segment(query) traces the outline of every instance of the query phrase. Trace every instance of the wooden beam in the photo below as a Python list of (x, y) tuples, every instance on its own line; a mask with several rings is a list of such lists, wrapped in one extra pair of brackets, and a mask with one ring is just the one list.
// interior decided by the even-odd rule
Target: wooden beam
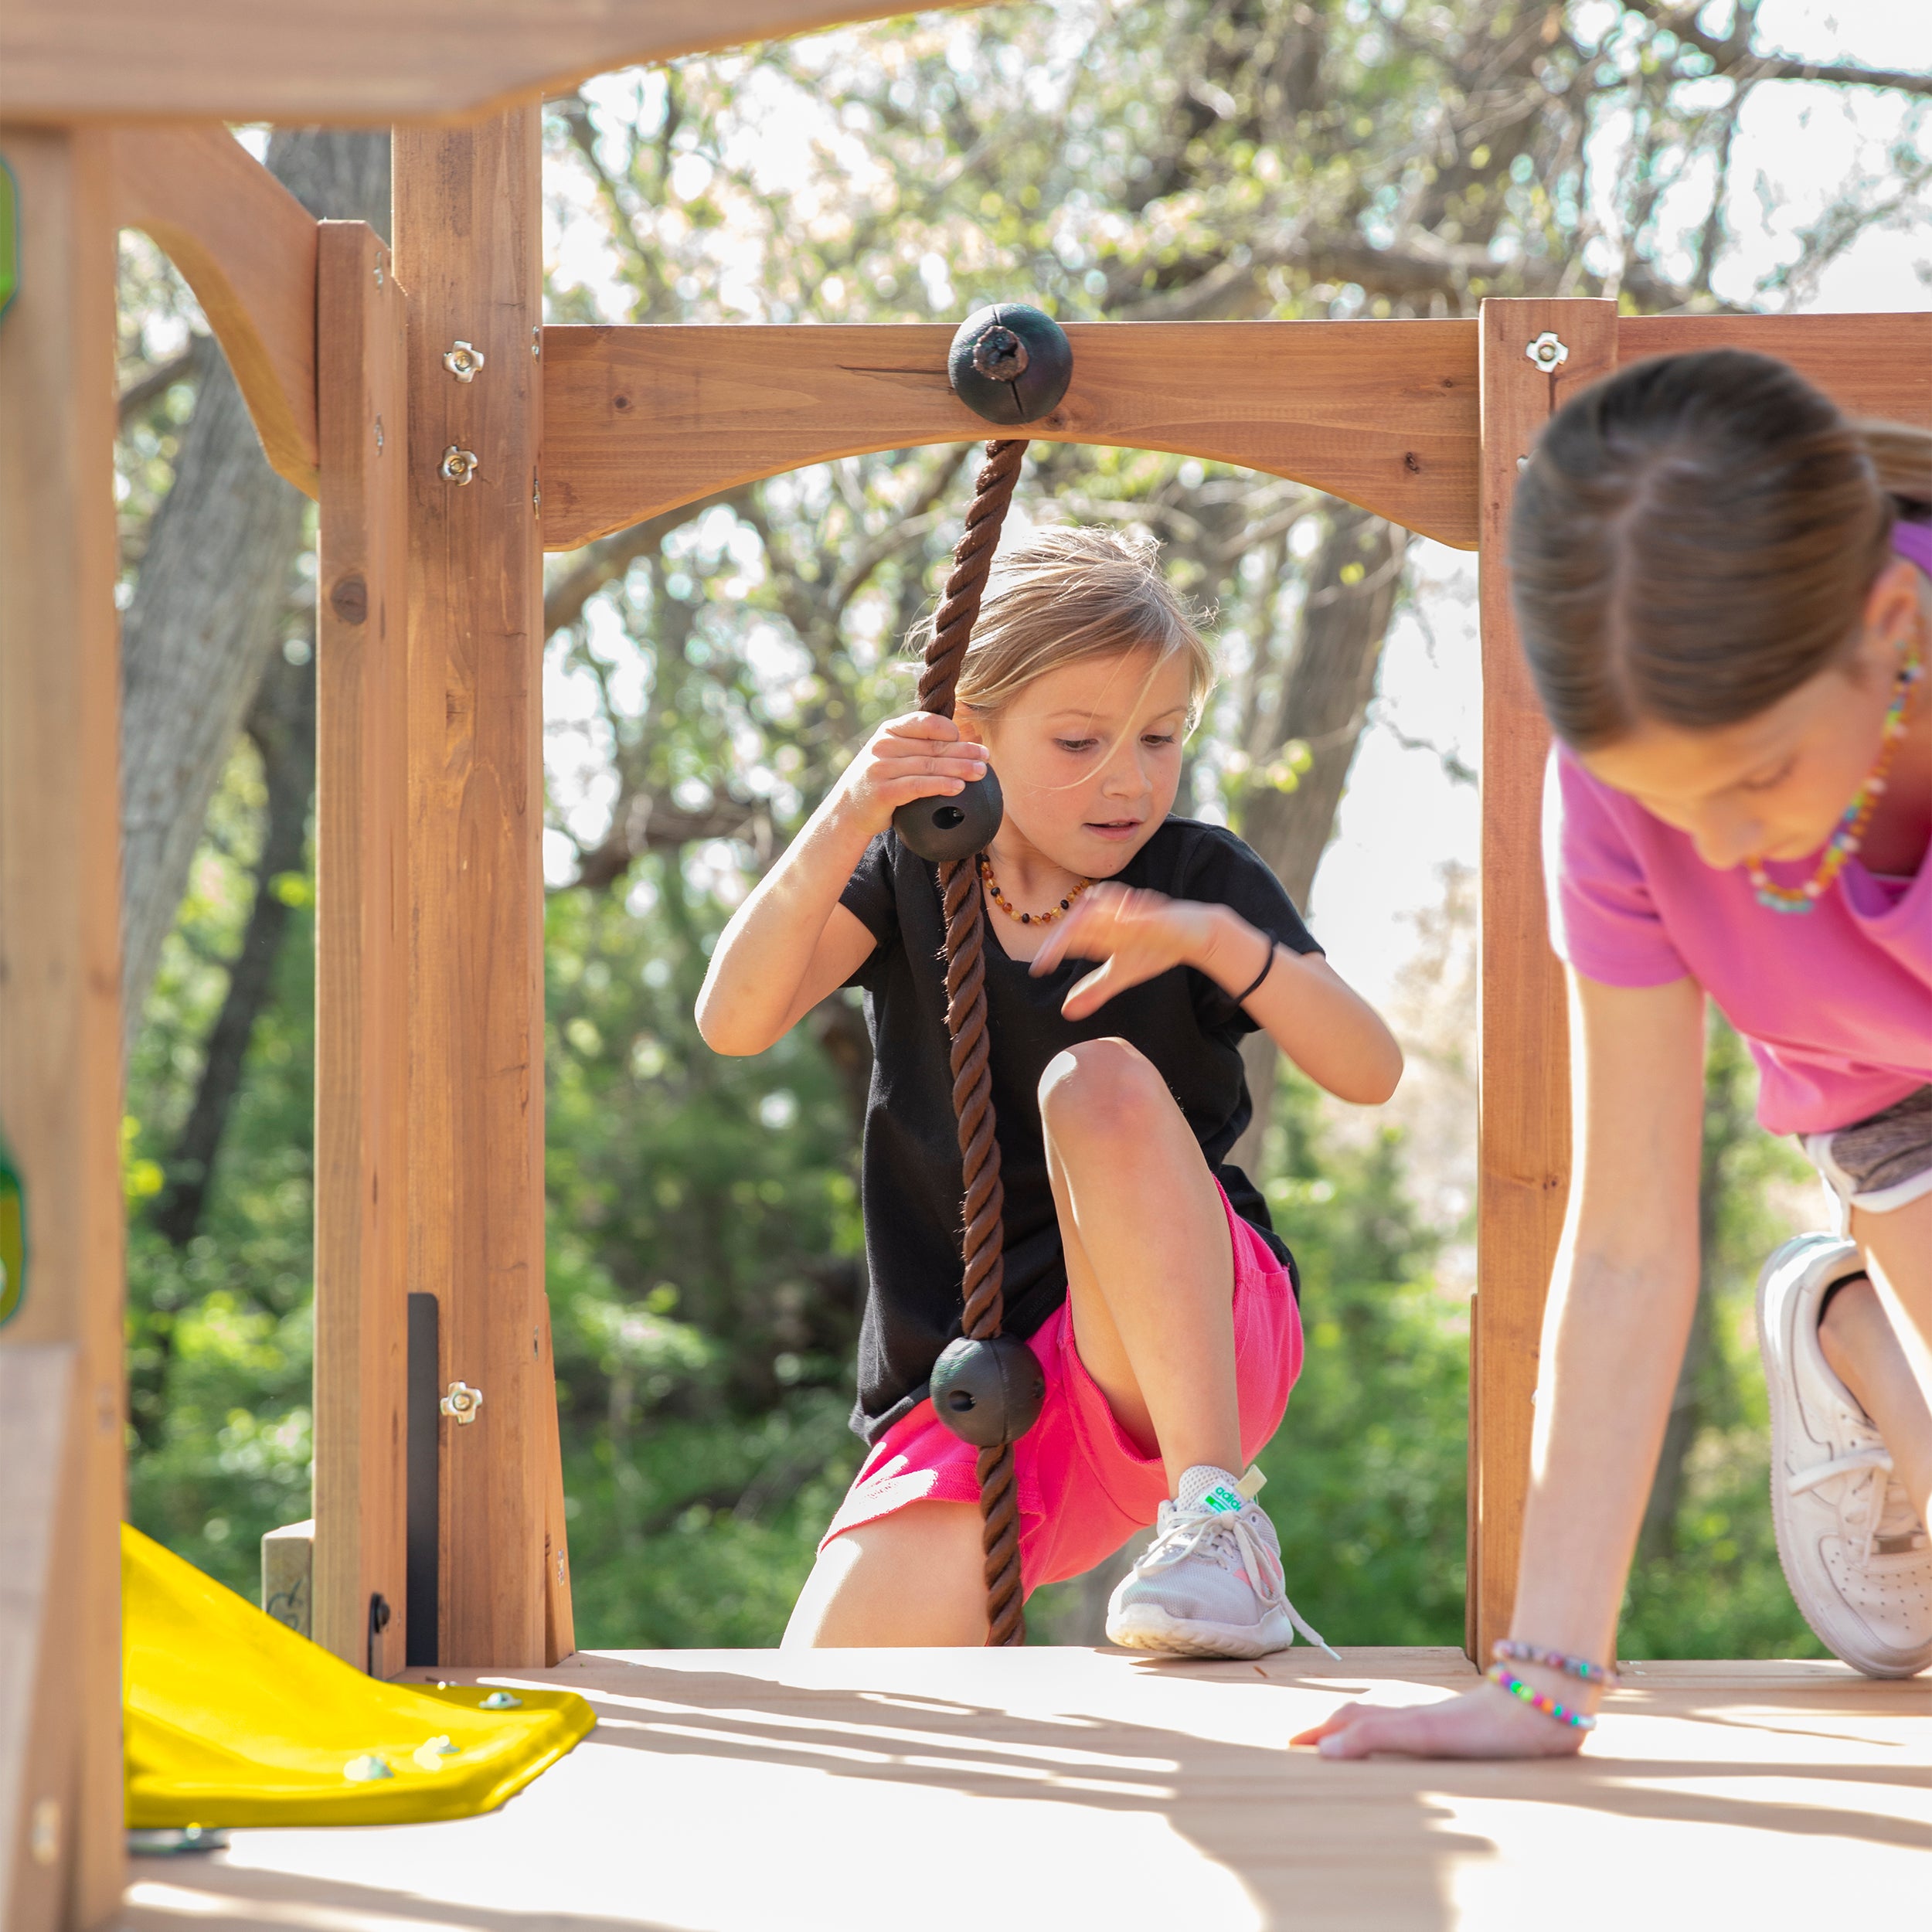
[(238, 382), (270, 465), (305, 494), (316, 496), (318, 449), (316, 404), (317, 223), (275, 177), (219, 125), (121, 128), (113, 131), (117, 221), (146, 233), (164, 250), (192, 289)]
[(113, 451), (116, 264), (110, 162), (104, 140), (90, 133), (0, 128), (0, 150), (19, 181), (20, 289), (0, 328), (0, 1107), (24, 1187), (31, 1249), (25, 1300), (0, 1345), (66, 1344), (75, 1349), (80, 1427), (71, 1559), (58, 1588), (75, 1651), (77, 1691), (66, 1719), (79, 1747), (77, 1804), (60, 1835), (70, 1924), (92, 1927), (118, 1917), (124, 1869), (121, 1735), (118, 1525), (124, 1503), (123, 1207), (121, 1181), (119, 693)]
[(77, 1347), (70, 1342), (0, 1348), (0, 1468), (6, 1471), (7, 1505), (0, 1512), (0, 1920), (12, 1932), (53, 1932), (68, 1921), (72, 1869), (70, 1838), (79, 1786), (79, 1740), (70, 1719), (83, 1694), (70, 1600), (82, 1512), (77, 1506), (81, 1443)]
[[(1495, 300), (1481, 308), (1481, 453), (1480, 600), (1482, 692), (1478, 1247), (1478, 1289), (1471, 1306), (1467, 1628), (1471, 1656), (1485, 1662), (1493, 1640), (1506, 1634), (1514, 1597), (1522, 1515), (1527, 1488), (1541, 1318), (1567, 1199), (1570, 1151), (1566, 1020), (1562, 973), (1548, 941), (1540, 860), (1540, 805), (1549, 733), (1522, 651), (1510, 602), (1506, 560), (1507, 522), (1519, 467), (1546, 420), (1570, 395), (1614, 369), (1618, 342), (1615, 304), (1589, 300)], [(1564, 353), (1560, 366), (1549, 372), (1529, 359), (1529, 345), (1552, 332)]]
[(1785, 360), (1854, 417), (1872, 417), (1932, 427), (1932, 311), (1888, 314), (1625, 318), (1618, 322), (1617, 351), (1619, 366), (1649, 357), (1723, 346), (1750, 349)]
[(597, 73), (903, 12), (903, 0), (307, 0), (301, 8), (234, 0), (12, 0), (0, 13), (0, 67), (9, 116), (40, 122), (172, 117), (370, 125), (393, 121), (469, 118), (563, 89)]
[(318, 265), (321, 446), (318, 641), (318, 862), (314, 1636), (357, 1668), (368, 1666), (372, 1598), (380, 1595), (389, 1611), (384, 1663), (400, 1668), (406, 1611), (406, 1492), (409, 950), (406, 723), (408, 440), (405, 302), (382, 240), (362, 223), (321, 223)]
[[(398, 130), (394, 152), (396, 266), (409, 298), (410, 579), (409, 737), (413, 991), (410, 1169), (412, 1287), (439, 1298), (442, 1383), (461, 1382), (483, 1392), (475, 1420), (442, 1425), (440, 1659), (444, 1664), (532, 1665), (546, 1655), (545, 1505), (555, 1455), (554, 1382), (544, 1348), (543, 777), (541, 759), (542, 556), (535, 488), (541, 425), (539, 114), (528, 107), (462, 131)], [(444, 361), (459, 339), (482, 353), (482, 367), (466, 383)]]
[[(833, 457), (933, 443), (975, 441), (995, 432), (951, 393), (945, 373), (950, 326), (563, 326), (545, 329), (544, 543), (565, 549), (723, 488)], [(1061, 406), (1026, 433), (1037, 440), (1164, 450), (1240, 464), (1311, 484), (1447, 544), (1476, 546), (1477, 339), (1473, 321), (1072, 324), (1074, 381)]]

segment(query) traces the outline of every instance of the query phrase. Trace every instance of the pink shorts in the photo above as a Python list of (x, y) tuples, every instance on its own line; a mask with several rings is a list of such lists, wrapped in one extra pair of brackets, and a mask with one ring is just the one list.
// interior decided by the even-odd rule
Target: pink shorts
[[(1029, 1340), (1046, 1380), (1044, 1406), (1037, 1423), (1016, 1445), (1022, 1573), (1027, 1591), (1083, 1573), (1111, 1555), (1136, 1530), (1152, 1523), (1168, 1490), (1161, 1457), (1142, 1455), (1121, 1427), (1077, 1352), (1070, 1305), (1063, 1302)], [(1302, 1363), (1303, 1337), (1291, 1278), (1258, 1233), (1235, 1215), (1223, 1193), (1234, 1255), (1233, 1330), (1243, 1455), (1250, 1462), (1276, 1432)], [(917, 1502), (978, 1500), (975, 1450), (946, 1430), (927, 1400), (894, 1423), (872, 1448), (820, 1544)]]

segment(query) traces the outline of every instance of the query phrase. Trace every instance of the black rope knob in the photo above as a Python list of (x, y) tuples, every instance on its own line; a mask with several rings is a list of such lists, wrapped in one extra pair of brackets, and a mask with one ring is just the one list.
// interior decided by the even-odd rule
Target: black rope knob
[(1033, 1426), (1043, 1405), (1046, 1384), (1039, 1361), (1025, 1340), (1003, 1333), (977, 1340), (962, 1336), (949, 1344), (939, 1356), (930, 1376), (930, 1393), (936, 1412), (947, 1428), (959, 1438), (979, 1448), (994, 1448), (1016, 1440)]
[(949, 380), (955, 393), (975, 413), (998, 424), (1017, 424), (1036, 421), (1049, 415), (1060, 403), (1070, 384), (1073, 367), (1072, 349), (1063, 331), (1054, 320), (1037, 308), (1023, 304), (999, 304), (981, 309), (968, 317), (955, 334), (947, 359)]
[(989, 766), (983, 778), (967, 781), (959, 794), (919, 798), (896, 809), (892, 823), (900, 839), (917, 856), (938, 865), (966, 859), (989, 846), (1003, 818), (1003, 799), (996, 777)]

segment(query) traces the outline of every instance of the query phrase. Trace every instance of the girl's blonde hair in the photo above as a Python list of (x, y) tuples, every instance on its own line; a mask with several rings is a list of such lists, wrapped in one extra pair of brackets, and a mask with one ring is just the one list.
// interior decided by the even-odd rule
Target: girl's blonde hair
[[(1077, 526), (1043, 529), (997, 560), (957, 684), (957, 702), (981, 719), (995, 719), (1026, 685), (1044, 674), (1088, 658), (1151, 649), (1157, 665), (1178, 655), (1189, 670), (1188, 728), (1197, 723), (1216, 675), (1213, 651), (1200, 627), (1203, 621), (1168, 582), (1158, 566), (1158, 543), (1097, 528)], [(928, 618), (908, 641), (921, 648), (931, 623)]]

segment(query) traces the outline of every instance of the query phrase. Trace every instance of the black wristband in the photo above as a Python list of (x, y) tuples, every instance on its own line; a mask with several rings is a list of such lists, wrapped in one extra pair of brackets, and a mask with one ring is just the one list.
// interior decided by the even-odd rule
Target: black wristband
[(1236, 997), (1235, 1002), (1237, 1007), (1244, 1005), (1246, 1002), (1267, 978), (1272, 968), (1276, 954), (1277, 942), (1269, 936), (1267, 957), (1260, 972), (1243, 992)]

